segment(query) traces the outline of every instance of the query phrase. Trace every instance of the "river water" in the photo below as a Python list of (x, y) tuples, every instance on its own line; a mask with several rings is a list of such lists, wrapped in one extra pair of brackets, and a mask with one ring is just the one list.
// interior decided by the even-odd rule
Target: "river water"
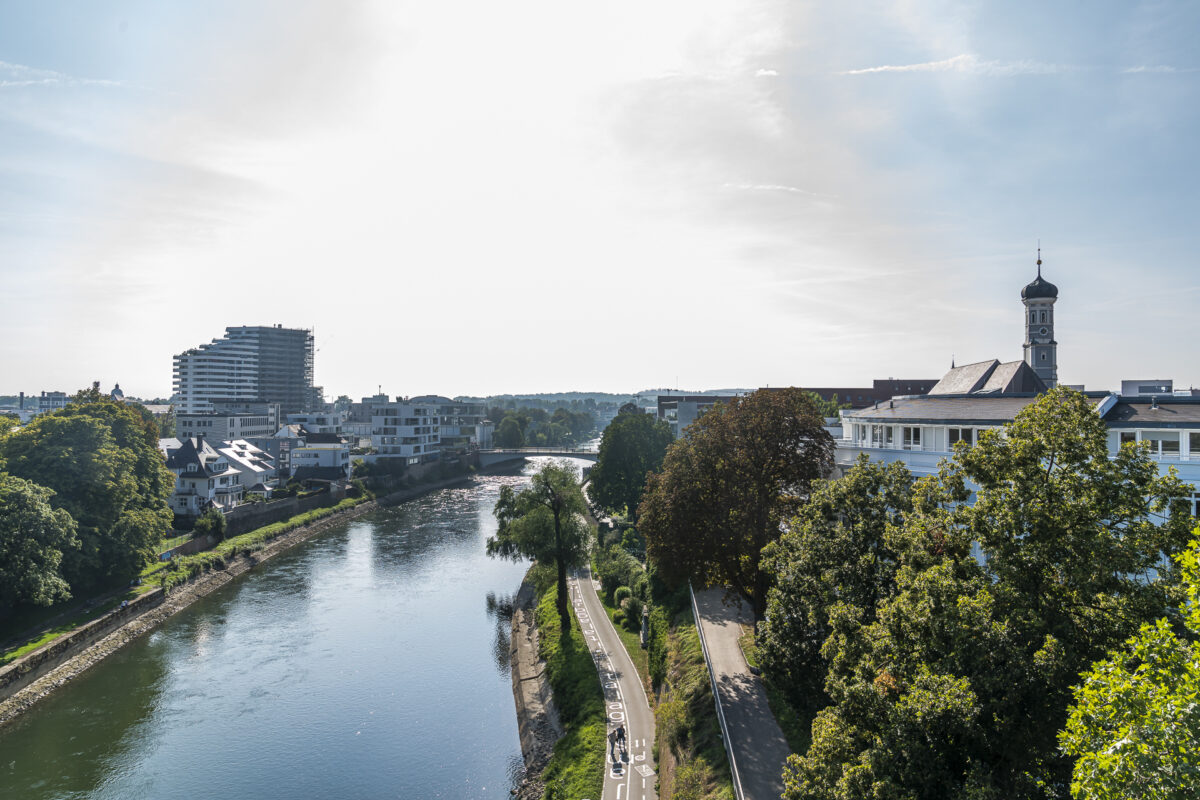
[(484, 542), (496, 529), (491, 511), (501, 485), (525, 483), (527, 477), (481, 477), (469, 488), (447, 490), (343, 524), (267, 562), (180, 613), (58, 691), (0, 733), (0, 799), (116, 798), (506, 798), (522, 768), (508, 660), (508, 622), (488, 601), (515, 593), (526, 566), (485, 557)]

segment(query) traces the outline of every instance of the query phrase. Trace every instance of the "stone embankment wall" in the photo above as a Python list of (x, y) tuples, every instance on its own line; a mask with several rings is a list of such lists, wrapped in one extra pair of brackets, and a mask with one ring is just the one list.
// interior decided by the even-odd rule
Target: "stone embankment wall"
[(162, 603), (164, 595), (161, 589), (155, 589), (121, 607), (115, 609), (101, 617), (9, 664), (0, 669), (0, 700), (7, 698), (48, 672), (138, 616)]
[(514, 601), (512, 624), (510, 662), (519, 733), (526, 769), (524, 778), (516, 794), (517, 800), (538, 800), (545, 794), (541, 774), (552, 754), (553, 747), (563, 733), (548, 681), (544, 674), (546, 663), (539, 658), (537, 631), (534, 614), (536, 597), (533, 586), (523, 582)]

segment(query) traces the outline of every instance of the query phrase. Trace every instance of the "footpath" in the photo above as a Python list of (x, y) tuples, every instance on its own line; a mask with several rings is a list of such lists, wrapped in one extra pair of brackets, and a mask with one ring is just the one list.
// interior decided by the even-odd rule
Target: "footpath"
[(657, 800), (656, 781), (653, 765), (655, 722), (641, 679), (598, 595), (596, 582), (591, 578), (590, 569), (584, 568), (570, 578), (570, 592), (573, 608), (598, 670), (604, 694), (609, 734), (623, 724), (626, 734), (626, 747), (607, 748), (606, 769), (601, 800)]
[(753, 625), (753, 617), (748, 607), (740, 601), (727, 606), (722, 588), (694, 592), (698, 625), (704, 640), (711, 673), (717, 692), (729, 749), (734, 762), (733, 769), (742, 787), (742, 800), (777, 800), (783, 793), (782, 773), (790, 748), (769, 707), (765, 690), (760, 680), (750, 672), (738, 642), (743, 624)]

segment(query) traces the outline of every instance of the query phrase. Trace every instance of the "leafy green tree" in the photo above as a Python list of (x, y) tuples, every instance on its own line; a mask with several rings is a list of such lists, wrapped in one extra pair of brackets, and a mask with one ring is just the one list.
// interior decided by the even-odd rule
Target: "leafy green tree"
[(75, 536), (75, 522), (65, 510), (51, 508), (52, 490), (0, 472), (0, 619), (4, 619), (18, 604), (47, 605), (70, 597), (69, 586), (60, 573), (63, 552), (77, 547), (79, 543)]
[(840, 601), (862, 610), (865, 622), (873, 621), (876, 607), (895, 594), (900, 559), (892, 539), (912, 507), (912, 476), (902, 462), (878, 463), (863, 455), (841, 480), (815, 482), (811, 498), (789, 524), (778, 542), (768, 545), (763, 554), (764, 563), (775, 579), (757, 641), (764, 669), (798, 704), (811, 706), (822, 701), (826, 667), (820, 649), (832, 631), (829, 622), (830, 609)]
[(62, 571), (75, 593), (123, 583), (135, 577), (147, 560), (153, 557), (162, 533), (169, 528), (173, 516), (166, 503), (175, 482), (157, 447), (157, 427), (126, 404), (114, 402), (94, 389), (81, 391), (65, 409), (41, 416), (0, 442), (0, 451), (11, 474), (53, 489), (52, 506), (66, 510), (77, 523), (80, 547), (65, 552)]
[(500, 448), (519, 448), (524, 446), (524, 435), (518, 419), (512, 415), (505, 415), (497, 426), (493, 436), (496, 446)]
[(1079, 674), (1178, 598), (1176, 571), (1161, 559), (1187, 547), (1189, 517), (1177, 500), (1187, 490), (1173, 475), (1161, 476), (1146, 452), (1130, 445), (1110, 460), (1105, 426), (1081, 393), (1059, 388), (1047, 393), (1019, 413), (1003, 434), (985, 431), (975, 448), (960, 447), (935, 476), (916, 482), (911, 510), (885, 540), (898, 559), (894, 592), (872, 610), (841, 597), (828, 609), (830, 635), (821, 652), (828, 665), (825, 688), (832, 702), (815, 719), (808, 754), (790, 759), (785, 776), (787, 798), (901, 797), (914, 798), (1066, 797), (1072, 766), (1056, 745)]
[(1180, 606), (1183, 636), (1177, 634), (1171, 622), (1164, 618), (1142, 625), (1140, 632), (1109, 658), (1094, 665), (1076, 689), (1067, 724), (1060, 737), (1064, 752), (1076, 758), (1071, 787), (1072, 795), (1080, 800), (1115, 800), (1135, 797), (1150, 800), (1183, 800), (1200, 796), (1200, 644), (1200, 541), (1194, 541), (1190, 550), (1178, 557), (1189, 600)]
[(841, 402), (835, 392), (829, 400), (824, 400), (821, 396), (814, 392), (808, 392), (822, 417), (839, 417), (839, 410), (850, 408), (851, 404), (847, 402)]
[(668, 446), (674, 441), (669, 425), (648, 414), (638, 412), (618, 414), (603, 431), (596, 465), (590, 473), (592, 497), (600, 505), (612, 512), (628, 512), (635, 516), (644, 491), (648, 474), (661, 468)]
[(570, 618), (567, 581), (567, 569), (586, 563), (591, 530), (583, 518), (586, 508), (576, 472), (569, 462), (550, 462), (534, 475), (530, 486), (516, 493), (511, 486), (503, 486), (494, 513), (499, 522), (498, 533), (487, 541), (487, 555), (514, 559), (531, 558), (543, 564), (554, 564), (557, 572), (557, 589), (556, 606), (565, 636), (570, 629)]
[(783, 525), (807, 499), (811, 482), (826, 475), (831, 468), (834, 445), (809, 395), (801, 389), (762, 390), (713, 407), (688, 428), (687, 435), (673, 443), (666, 453), (661, 473), (652, 473), (639, 510), (639, 527), (646, 538), (647, 552), (664, 579), (673, 584), (692, 577), (703, 584), (723, 584), (748, 597), (757, 620), (764, 614), (770, 578), (760, 565), (762, 548), (779, 537)]
[(193, 529), (193, 537), (210, 536), (219, 542), (224, 540), (227, 528), (227, 521), (224, 514), (216, 509), (209, 509), (196, 520)]

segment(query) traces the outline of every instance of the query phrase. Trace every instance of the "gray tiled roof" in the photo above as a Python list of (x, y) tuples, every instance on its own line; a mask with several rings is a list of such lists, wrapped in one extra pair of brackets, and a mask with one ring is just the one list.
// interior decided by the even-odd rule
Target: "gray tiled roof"
[(977, 390), (984, 384), (992, 372), (999, 364), (998, 359), (989, 360), (955, 367), (945, 374), (929, 392), (930, 395), (968, 394)]
[(1135, 400), (1128, 398), (1119, 401), (1105, 416), (1105, 422), (1113, 427), (1126, 428), (1153, 428), (1200, 427), (1200, 398), (1164, 398), (1155, 403), (1150, 398)]
[[(881, 424), (907, 422), (915, 424), (953, 424), (999, 425), (1013, 420), (1021, 409), (1037, 400), (1035, 394), (1009, 395), (972, 395), (936, 396), (932, 395), (897, 399), (872, 407), (842, 413), (847, 421), (876, 422)], [(1105, 398), (1088, 396), (1087, 402), (1094, 406)]]

